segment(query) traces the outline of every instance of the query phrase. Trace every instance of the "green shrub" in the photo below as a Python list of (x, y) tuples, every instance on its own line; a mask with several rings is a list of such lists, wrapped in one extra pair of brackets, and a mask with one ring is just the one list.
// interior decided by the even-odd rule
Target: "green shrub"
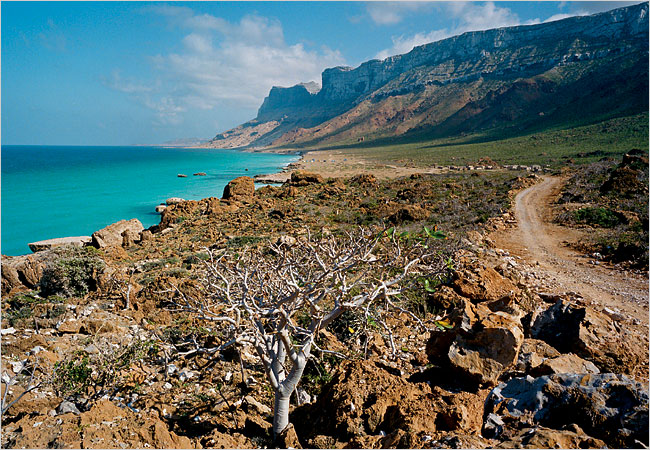
[(42, 296), (46, 297), (54, 295), (66, 297), (77, 296), (82, 296), (92, 290), (96, 290), (98, 274), (104, 269), (105, 265), (96, 249), (88, 247), (64, 246), (54, 250), (53, 256), (46, 264), (39, 285)]
[(91, 382), (92, 369), (89, 364), (89, 359), (87, 355), (80, 358), (74, 358), (68, 361), (61, 361), (56, 363), (54, 372), (53, 385), (55, 391), (57, 395), (66, 396), (84, 393)]
[(617, 214), (609, 209), (600, 207), (595, 208), (593, 207), (585, 207), (574, 212), (574, 215), (576, 222), (600, 226), (606, 228), (612, 228), (622, 223), (621, 217)]

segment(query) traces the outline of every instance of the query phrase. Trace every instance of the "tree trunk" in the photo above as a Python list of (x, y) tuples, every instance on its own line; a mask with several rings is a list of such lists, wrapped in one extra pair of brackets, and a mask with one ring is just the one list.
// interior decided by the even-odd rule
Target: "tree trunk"
[(289, 423), (289, 411), (291, 394), (293, 390), (287, 393), (281, 387), (275, 391), (273, 426), (273, 434), (275, 439), (288, 425)]

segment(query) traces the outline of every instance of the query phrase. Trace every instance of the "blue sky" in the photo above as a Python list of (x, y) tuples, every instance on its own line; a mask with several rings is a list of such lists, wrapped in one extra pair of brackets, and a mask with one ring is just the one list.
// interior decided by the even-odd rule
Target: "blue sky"
[(1, 122), (2, 144), (103, 145), (155, 144), (178, 138), (196, 137), (208, 138), (253, 118), (272, 85), (289, 86), (302, 81), (319, 81), (323, 68), (341, 65), (355, 66), (367, 60), (407, 52), (415, 46), (464, 32), (505, 26), (539, 23), (574, 15), (590, 14), (639, 2), (142, 2), (1, 2)]

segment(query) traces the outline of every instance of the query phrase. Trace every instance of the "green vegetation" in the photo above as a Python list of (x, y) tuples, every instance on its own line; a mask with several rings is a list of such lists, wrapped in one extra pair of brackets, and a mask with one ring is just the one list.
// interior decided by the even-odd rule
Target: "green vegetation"
[(620, 161), (612, 158), (604, 158), (597, 162), (578, 167), (563, 188), (558, 203), (574, 205), (556, 217), (556, 222), (563, 224), (579, 224), (597, 227), (582, 244), (588, 252), (598, 252), (609, 261), (647, 269), (648, 265), (648, 168), (647, 151), (633, 150)]
[(612, 119), (595, 124), (566, 129), (551, 129), (516, 137), (494, 134), (473, 134), (459, 137), (428, 140), (420, 138), (401, 138), (363, 143), (352, 143), (348, 146), (325, 147), (329, 149), (337, 148), (344, 149), (344, 153), (380, 163), (393, 163), (398, 160), (406, 164), (410, 163), (419, 166), (476, 164), (479, 158), (486, 156), (501, 164), (546, 165), (553, 167), (561, 167), (566, 165), (570, 159), (580, 164), (595, 162), (605, 156), (621, 156), (631, 148), (646, 148), (648, 140), (648, 112), (638, 115)]
[(105, 264), (97, 250), (92, 247), (61, 246), (53, 251), (54, 255), (44, 268), (40, 284), (41, 296), (60, 295), (64, 297), (82, 296), (95, 289), (98, 275), (104, 269)]
[(606, 228), (612, 228), (622, 223), (622, 219), (620, 214), (617, 214), (613, 211), (609, 209), (600, 207), (585, 207), (574, 212), (575, 220), (579, 223), (594, 225)]

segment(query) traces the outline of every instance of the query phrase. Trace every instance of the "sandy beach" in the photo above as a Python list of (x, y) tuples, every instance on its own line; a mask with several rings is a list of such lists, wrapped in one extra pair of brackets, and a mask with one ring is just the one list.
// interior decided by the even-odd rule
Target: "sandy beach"
[[(343, 150), (313, 150), (302, 153), (300, 161), (289, 164), (283, 171), (272, 174), (260, 175), (254, 178), (259, 182), (282, 183), (288, 180), (292, 171), (301, 170), (317, 173), (326, 178), (342, 177), (346, 178), (361, 174), (371, 174), (380, 179), (387, 179), (408, 176), (415, 173), (441, 173), (444, 169), (432, 167), (409, 167), (401, 165), (385, 164), (366, 160), (357, 156), (348, 154)], [(258, 151), (275, 151), (271, 149)]]

